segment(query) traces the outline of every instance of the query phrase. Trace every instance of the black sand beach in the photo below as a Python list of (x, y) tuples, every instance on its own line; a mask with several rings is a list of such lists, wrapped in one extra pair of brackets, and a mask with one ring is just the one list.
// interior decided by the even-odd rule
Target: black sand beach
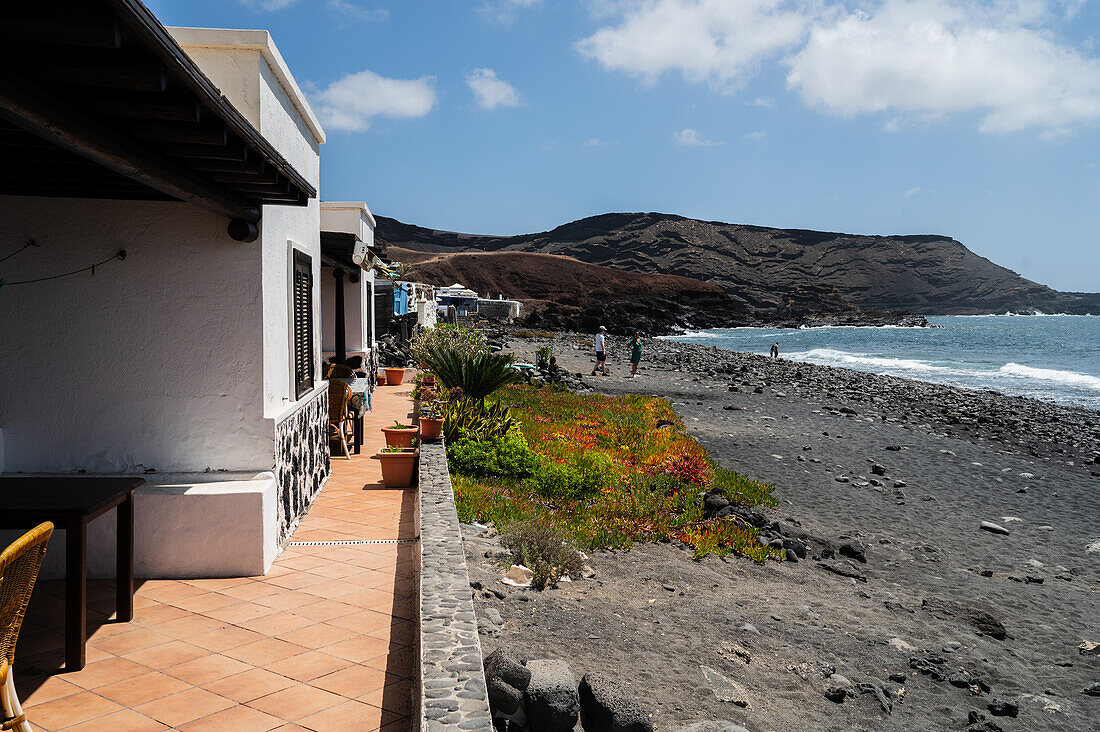
[[(475, 592), (481, 613), (492, 607), (502, 616), (501, 632), (482, 635), (486, 653), (503, 644), (536, 658), (566, 659), (577, 673), (602, 670), (630, 683), (660, 731), (703, 720), (728, 721), (752, 730), (1092, 730), (1100, 728), (1100, 657), (1079, 647), (1100, 641), (1100, 413), (1027, 400), (662, 341), (647, 341), (645, 369), (631, 380), (622, 339), (610, 339), (609, 376), (588, 377), (592, 362), (582, 336), (559, 336), (553, 343), (559, 364), (605, 394), (635, 392), (669, 397), (689, 430), (724, 466), (775, 485), (780, 506), (767, 512), (784, 536), (806, 546), (804, 559), (758, 565), (737, 557), (694, 560), (687, 549), (667, 544), (637, 546), (628, 552), (597, 552), (589, 558), (597, 577), (542, 592), (514, 590), (502, 584), (491, 531), (467, 526), (471, 579), (486, 589)], [(508, 348), (527, 361), (546, 340), (510, 338)]]

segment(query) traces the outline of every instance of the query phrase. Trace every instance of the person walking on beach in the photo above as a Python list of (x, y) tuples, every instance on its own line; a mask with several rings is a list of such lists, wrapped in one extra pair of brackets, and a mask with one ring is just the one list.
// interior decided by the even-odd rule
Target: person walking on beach
[(775, 342), (770, 348), (772, 358), (774, 359), (779, 357), (779, 349), (778, 342)]
[(604, 376), (607, 376), (606, 364), (605, 341), (605, 335), (607, 330), (605, 326), (600, 326), (595, 337), (595, 345), (596, 363), (591, 374), (593, 377), (599, 369)]
[(642, 351), (641, 339), (639, 331), (635, 331), (629, 343), (631, 350), (631, 355), (630, 359), (632, 370), (629, 378), (636, 378), (638, 366), (640, 362)]

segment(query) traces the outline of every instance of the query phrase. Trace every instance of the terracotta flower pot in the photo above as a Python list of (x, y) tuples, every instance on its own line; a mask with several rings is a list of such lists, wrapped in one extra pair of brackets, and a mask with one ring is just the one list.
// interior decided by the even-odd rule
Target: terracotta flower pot
[(411, 448), (413, 439), (417, 436), (417, 430), (412, 427), (401, 429), (390, 427), (380, 428), (385, 435), (387, 446), (396, 446), (404, 448)]
[(374, 456), (380, 460), (383, 482), (386, 488), (403, 488), (411, 486), (418, 459), (419, 452), (413, 448), (399, 452), (379, 452)]
[(390, 368), (385, 368), (386, 382), (389, 385), (400, 385), (403, 381), (406, 369), (402, 368)]
[(424, 440), (437, 440), (440, 436), (444, 419), (440, 418), (419, 417), (420, 427), (420, 437)]
[(385, 374), (377, 374), (377, 385), (380, 386), (386, 385), (387, 381), (387, 378)]

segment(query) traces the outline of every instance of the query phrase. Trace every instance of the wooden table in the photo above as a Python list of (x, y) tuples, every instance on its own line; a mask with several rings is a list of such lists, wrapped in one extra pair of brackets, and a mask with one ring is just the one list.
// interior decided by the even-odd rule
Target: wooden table
[(86, 622), (87, 534), (88, 523), (117, 506), (116, 587), (116, 613), (120, 623), (133, 620), (134, 517), (132, 492), (146, 481), (135, 477), (21, 477), (0, 477), (0, 528), (28, 530), (47, 520), (66, 532), (66, 580), (65, 671), (78, 671), (85, 667)]

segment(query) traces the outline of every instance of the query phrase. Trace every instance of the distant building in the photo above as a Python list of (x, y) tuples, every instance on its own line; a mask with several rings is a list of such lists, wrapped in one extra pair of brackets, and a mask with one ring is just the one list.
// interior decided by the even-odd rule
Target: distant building
[(438, 288), (436, 292), (436, 301), (439, 308), (444, 310), (449, 306), (454, 305), (460, 317), (468, 317), (478, 313), (479, 300), (478, 293), (459, 283), (455, 283), (449, 286)]
[(501, 320), (507, 322), (511, 322), (520, 317), (522, 313), (522, 302), (515, 300), (501, 298), (495, 299), (478, 299), (478, 312), (481, 317), (491, 320)]

